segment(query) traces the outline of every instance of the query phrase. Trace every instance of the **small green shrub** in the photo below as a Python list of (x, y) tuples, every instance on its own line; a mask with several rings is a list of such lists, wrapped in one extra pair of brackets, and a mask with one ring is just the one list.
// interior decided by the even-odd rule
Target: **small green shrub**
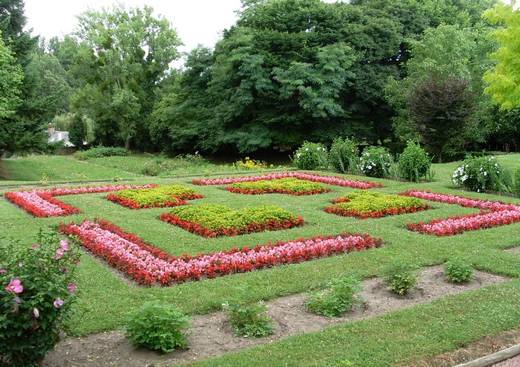
[(271, 318), (266, 313), (267, 309), (265, 305), (261, 303), (247, 305), (235, 303), (225, 303), (223, 307), (227, 314), (230, 323), (234, 331), (237, 336), (254, 337), (264, 337), (273, 334), (274, 331)]
[(514, 173), (513, 179), (512, 190), (513, 194), (517, 195), (515, 196), (520, 196), (520, 168), (517, 168)]
[(370, 177), (378, 177), (380, 178), (388, 176), (392, 163), (392, 158), (387, 149), (383, 147), (370, 146), (366, 148), (361, 156), (359, 166), (360, 170), (366, 175)]
[(494, 157), (480, 157), (468, 156), (464, 161), (462, 165), (457, 168), (453, 173), (452, 177), (452, 181), (455, 185), (463, 187), (473, 191), (480, 192), (488, 190), (500, 191), (502, 187), (502, 180), (503, 170)]
[(97, 147), (91, 148), (87, 150), (83, 151), (76, 152), (74, 155), (76, 159), (82, 160), (86, 160), (96, 158), (115, 156), (127, 156), (130, 152), (124, 148), (118, 147), (107, 147), (99, 146)]
[(383, 273), (383, 278), (385, 283), (390, 291), (395, 294), (400, 295), (406, 295), (410, 290), (414, 288), (417, 283), (417, 275), (412, 267), (404, 264), (398, 263), (386, 268)]
[(469, 282), (473, 277), (474, 270), (471, 265), (464, 261), (460, 259), (452, 259), (444, 264), (444, 274), (448, 281), (452, 283), (462, 283)]
[(166, 170), (166, 169), (165, 165), (163, 161), (159, 159), (153, 159), (148, 161), (147, 161), (143, 164), (143, 168), (141, 169), (141, 173), (145, 175), (152, 176), (157, 176), (161, 173)]
[(338, 172), (344, 173), (351, 172), (356, 169), (358, 162), (358, 155), (359, 151), (358, 144), (354, 140), (347, 138), (336, 138), (333, 142), (330, 149), (329, 154), (329, 162), (332, 167)]
[(328, 289), (312, 294), (308, 299), (305, 305), (308, 311), (320, 315), (328, 317), (337, 317), (352, 309), (354, 305), (361, 300), (356, 295), (361, 289), (359, 280), (351, 276), (346, 276), (339, 279), (333, 280), (329, 285)]
[(79, 260), (79, 252), (66, 241), (59, 238), (56, 233), (40, 231), (37, 244), (30, 246), (24, 246), (8, 239), (1, 239), (0, 248), (0, 364), (16, 367), (25, 367), (36, 366), (58, 341), (63, 324), (76, 297), (76, 286), (74, 282), (74, 276), (76, 265)]
[(322, 144), (309, 142), (304, 142), (302, 146), (296, 151), (293, 157), (293, 164), (300, 169), (309, 170), (314, 170), (319, 169), (326, 168), (328, 164), (328, 155), (327, 150)]
[(146, 303), (139, 309), (129, 314), (126, 324), (126, 334), (129, 339), (134, 345), (165, 353), (170, 352), (178, 348), (186, 348), (188, 343), (184, 332), (189, 326), (188, 318), (175, 307), (168, 304)]
[(408, 181), (418, 182), (421, 178), (426, 177), (431, 166), (431, 159), (423, 148), (418, 144), (412, 141), (410, 141), (399, 158), (398, 163), (398, 172), (400, 177)]

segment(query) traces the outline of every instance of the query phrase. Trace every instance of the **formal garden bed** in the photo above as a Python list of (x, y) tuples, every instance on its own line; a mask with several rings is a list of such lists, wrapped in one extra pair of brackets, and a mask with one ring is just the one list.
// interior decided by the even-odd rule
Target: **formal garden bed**
[(132, 209), (137, 209), (157, 207), (172, 207), (186, 204), (186, 200), (202, 199), (204, 197), (191, 188), (181, 185), (165, 185), (151, 188), (139, 189), (127, 189), (108, 194), (106, 199)]
[(226, 187), (227, 191), (235, 193), (255, 195), (260, 194), (268, 194), (273, 193), (294, 195), (298, 196), (303, 195), (313, 195), (328, 192), (331, 190), (320, 183), (294, 178), (280, 178), (282, 179), (270, 180), (264, 180), (245, 182), (238, 182)]
[(349, 193), (345, 196), (331, 200), (334, 205), (325, 208), (325, 212), (345, 216), (350, 216), (362, 219), (373, 218), (410, 213), (425, 210), (431, 208), (424, 201), (416, 198), (407, 197), (396, 195), (373, 192), (361, 191)]
[(267, 231), (273, 231), (292, 228), (298, 226), (302, 226), (304, 222), (303, 218), (292, 214), (286, 210), (275, 206), (263, 206), (246, 208), (235, 210), (223, 205), (211, 204), (200, 204), (202, 205), (175, 208), (167, 213), (163, 213), (160, 218), (164, 221), (182, 228), (188, 231), (205, 237), (232, 236), (256, 232)]

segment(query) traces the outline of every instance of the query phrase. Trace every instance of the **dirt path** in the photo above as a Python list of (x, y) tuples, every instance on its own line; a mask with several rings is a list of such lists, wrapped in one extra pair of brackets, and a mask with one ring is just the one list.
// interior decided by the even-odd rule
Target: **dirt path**
[(215, 356), (252, 346), (267, 343), (292, 335), (322, 330), (329, 326), (349, 321), (364, 319), (421, 303), (426, 303), (444, 296), (476, 289), (507, 280), (506, 278), (482, 272), (476, 272), (474, 281), (464, 285), (453, 285), (445, 281), (442, 272), (442, 268), (437, 266), (425, 269), (421, 272), (417, 289), (406, 297), (396, 297), (386, 290), (381, 280), (377, 278), (364, 281), (361, 295), (365, 303), (343, 317), (331, 319), (308, 313), (304, 308), (305, 295), (296, 295), (279, 298), (266, 302), (269, 314), (276, 322), (276, 333), (269, 338), (255, 339), (235, 337), (227, 324), (225, 314), (221, 312), (205, 315), (194, 316), (191, 321), (189, 340), (190, 349), (162, 355), (142, 349), (135, 348), (129, 344), (121, 331), (116, 331), (92, 335), (82, 338), (72, 338), (61, 341), (45, 360), (44, 366), (51, 367), (95, 367), (105, 366), (122, 367), (164, 366), (177, 362), (188, 361)]

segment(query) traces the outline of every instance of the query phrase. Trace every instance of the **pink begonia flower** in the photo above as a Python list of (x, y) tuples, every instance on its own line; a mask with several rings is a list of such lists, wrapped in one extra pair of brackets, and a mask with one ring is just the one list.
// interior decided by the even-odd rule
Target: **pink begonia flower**
[(60, 247), (64, 252), (69, 251), (69, 245), (67, 241), (65, 240), (61, 240), (60, 243)]
[(6, 291), (10, 293), (17, 294), (22, 293), (24, 288), (23, 287), (21, 280), (17, 278), (15, 278), (10, 281), (10, 283), (5, 288)]
[(33, 309), (33, 314), (35, 318), (39, 318), (39, 310), (36, 308)]
[(57, 309), (61, 308), (63, 306), (64, 302), (61, 298), (57, 298), (53, 303), (53, 306)]
[(65, 251), (61, 248), (58, 248), (56, 251), (54, 259), (57, 260), (59, 260), (62, 256), (63, 258), (64, 252)]
[(76, 292), (77, 288), (76, 284), (72, 282), (68, 284), (67, 288), (69, 292), (70, 293), (72, 294)]

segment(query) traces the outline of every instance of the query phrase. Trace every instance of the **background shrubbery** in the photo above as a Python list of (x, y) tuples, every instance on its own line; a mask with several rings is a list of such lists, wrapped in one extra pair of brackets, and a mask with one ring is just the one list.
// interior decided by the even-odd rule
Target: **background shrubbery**
[(89, 149), (85, 151), (79, 151), (75, 153), (75, 158), (82, 160), (86, 160), (96, 158), (115, 156), (127, 156), (130, 152), (124, 148), (118, 147), (106, 147), (101, 146), (95, 147)]
[(322, 144), (309, 142), (304, 142), (300, 148), (294, 153), (293, 160), (293, 164), (300, 169), (309, 170), (316, 170), (318, 169), (327, 168), (328, 164), (328, 156), (327, 149)]

